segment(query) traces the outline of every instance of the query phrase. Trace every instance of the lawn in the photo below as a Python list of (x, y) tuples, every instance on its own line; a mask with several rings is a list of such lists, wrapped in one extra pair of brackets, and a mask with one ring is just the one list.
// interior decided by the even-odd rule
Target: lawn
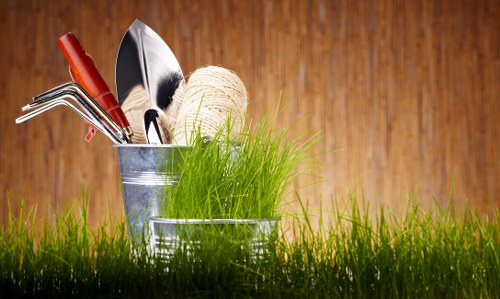
[[(498, 209), (494, 208), (494, 217), (481, 216), (471, 208), (462, 215), (456, 215), (446, 208), (441, 209), (437, 204), (430, 208), (419, 207), (416, 202), (409, 202), (407, 211), (402, 214), (387, 212), (381, 207), (366, 212), (366, 200), (359, 206), (355, 198), (349, 198), (343, 206), (315, 218), (309, 215), (306, 208), (298, 215), (283, 218), (294, 223), (291, 229), (278, 231), (267, 236), (267, 241), (257, 255), (245, 241), (239, 242), (220, 233), (199, 237), (201, 245), (188, 248), (181, 246), (170, 259), (158, 257), (148, 250), (146, 238), (142, 244), (131, 246), (128, 241), (126, 223), (111, 218), (96, 229), (87, 225), (88, 201), (85, 195), (62, 215), (55, 215), (56, 221), (37, 222), (36, 208), (27, 211), (22, 206), (18, 215), (9, 214), (8, 224), (0, 229), (0, 293), (7, 298), (27, 296), (60, 297), (76, 296), (81, 297), (149, 298), (154, 297), (223, 297), (300, 298), (309, 297), (352, 298), (498, 298), (500, 294), (500, 217)], [(23, 204), (10, 200), (11, 204)]]

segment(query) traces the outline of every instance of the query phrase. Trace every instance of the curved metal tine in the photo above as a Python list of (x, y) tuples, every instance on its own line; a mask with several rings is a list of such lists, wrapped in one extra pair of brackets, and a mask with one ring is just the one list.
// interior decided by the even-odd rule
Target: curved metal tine
[(52, 94), (53, 94), (60, 90), (76, 84), (75, 82), (69, 82), (62, 84), (46, 91), (40, 94), (33, 97), (32, 96), (32, 101), (34, 102), (39, 100), (40, 99), (51, 95)]
[(31, 112), (16, 119), (16, 123), (19, 124), (57, 106), (62, 105), (67, 106), (80, 116), (86, 121), (94, 126), (98, 129), (115, 143), (124, 143), (124, 141), (112, 132), (105, 126), (104, 126), (92, 115), (89, 116), (64, 99), (63, 97), (68, 95), (62, 95), (56, 98), (55, 98), (43, 106), (38, 109)]
[[(76, 101), (83, 110), (89, 115), (90, 115), (105, 128), (112, 132), (113, 135), (123, 141), (126, 141), (123, 136), (122, 132), (118, 125), (111, 119), (107, 113), (98, 106), (92, 98), (85, 93), (82, 94), (78, 92), (73, 91), (71, 87), (67, 87), (49, 93), (42, 98), (37, 101), (22, 108), (23, 111), (34, 108), (40, 106), (46, 105), (60, 98), (65, 96)], [(77, 86), (76, 91), (81, 91), (78, 84), (70, 84)], [(92, 105), (93, 106), (97, 106), (97, 109), (93, 109)]]
[(33, 102), (21, 108), (25, 111), (45, 104), (53, 99), (64, 91), (68, 90), (71, 91), (75, 90), (79, 93), (84, 92), (83, 88), (75, 82), (69, 82), (51, 89), (43, 93), (33, 97)]
[[(65, 96), (72, 99), (77, 102), (80, 106), (94, 122), (90, 122), (104, 134), (117, 143), (128, 143), (123, 137), (120, 130), (118, 125), (113, 121), (114, 127), (109, 125), (107, 122), (103, 121), (99, 114), (89, 106), (89, 105), (86, 101), (82, 99), (80, 95), (70, 90), (65, 90), (61, 92), (60, 98), (62, 98)], [(98, 126), (94, 125), (98, 123)], [(80, 110), (77, 111), (81, 112)]]
[(109, 132), (98, 122), (81, 111), (75, 107), (75, 106), (63, 99), (59, 99), (45, 105), (38, 109), (16, 119), (16, 123), (21, 123), (46, 111), (54, 107), (61, 105), (67, 106), (89, 123), (90, 123), (98, 129), (115, 143), (123, 143), (123, 141), (110, 132)]
[(32, 98), (33, 102), (23, 107), (22, 106), (22, 111), (24, 111), (32, 109), (45, 104), (51, 101), (52, 100), (63, 91), (68, 89), (70, 88), (74, 88), (78, 89), (79, 85), (74, 82), (70, 82), (63, 84), (49, 90)]
[(40, 114), (55, 107), (60, 105), (64, 105), (72, 109), (73, 111), (96, 127), (100, 126), (100, 124), (95, 123), (90, 117), (78, 109), (73, 105), (65, 100), (61, 98), (56, 98), (51, 101), (45, 105), (36, 110), (35, 110), (17, 118), (16, 120), (16, 124), (18, 124), (39, 115)]
[(88, 114), (93, 116), (94, 118), (98, 120), (97, 115), (94, 111), (91, 110), (86, 102), (82, 100), (80, 96), (76, 93), (68, 89), (61, 89), (54, 92), (48, 94), (38, 101), (34, 103), (25, 106), (21, 109), (24, 111), (48, 104), (54, 101), (56, 101), (67, 96), (68, 98), (73, 100), (77, 102), (82, 109)]
[[(97, 118), (103, 118), (113, 130), (121, 135), (121, 129), (118, 125), (100, 105), (78, 84), (74, 83), (69, 88), (76, 90), (76, 94), (80, 96), (79, 100), (86, 108), (96, 114)], [(75, 95), (75, 91), (65, 90), (66, 91)]]
[(109, 115), (95, 100), (95, 99), (90, 96), (81, 86), (76, 83), (69, 87), (67, 87), (75, 90), (94, 112), (107, 122), (114, 130), (120, 134), (122, 134), (122, 130), (120, 127)]
[(123, 137), (122, 133), (118, 125), (111, 119), (107, 113), (102, 111), (109, 119), (108, 121), (103, 120), (103, 119), (99, 113), (93, 109), (87, 101), (83, 100), (81, 96), (73, 91), (69, 90), (64, 90), (60, 92), (61, 97), (65, 96), (70, 98), (77, 102), (81, 107), (94, 121), (100, 125), (100, 130), (109, 137), (112, 138), (108, 135), (113, 135), (113, 140), (118, 140), (118, 143), (128, 143)]
[[(119, 134), (121, 138), (127, 141), (124, 135), (122, 129), (118, 125), (100, 105), (78, 84), (74, 82), (70, 82), (52, 89), (40, 95), (33, 98), (33, 99), (37, 99), (36, 101), (21, 108), (25, 111), (45, 104), (50, 101), (55, 97), (61, 94), (66, 93), (70, 93), (74, 95), (79, 101), (81, 106), (85, 106), (85, 110), (89, 110), (93, 111), (101, 118), (115, 131)], [(76, 92), (80, 97), (77, 96), (73, 93)]]

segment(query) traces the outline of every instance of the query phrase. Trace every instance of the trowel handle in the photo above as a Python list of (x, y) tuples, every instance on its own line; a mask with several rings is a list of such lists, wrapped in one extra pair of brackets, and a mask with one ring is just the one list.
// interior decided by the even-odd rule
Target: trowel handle
[(130, 126), (129, 123), (124, 113), (120, 107), (117, 101), (97, 69), (96, 65), (91, 56), (87, 54), (74, 34), (70, 32), (59, 38), (58, 44), (62, 52), (69, 64), (70, 69), (70, 73), (74, 81), (83, 87), (122, 129)]

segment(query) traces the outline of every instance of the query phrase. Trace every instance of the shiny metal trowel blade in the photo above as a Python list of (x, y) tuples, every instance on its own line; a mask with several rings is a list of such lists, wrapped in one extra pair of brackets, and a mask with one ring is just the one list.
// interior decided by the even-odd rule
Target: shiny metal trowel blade
[[(115, 71), (115, 75), (118, 100), (122, 107), (129, 97), (129, 93), (135, 87), (139, 86), (143, 88), (150, 99), (142, 99), (145, 101), (150, 100), (150, 108), (156, 108), (164, 112), (172, 102), (172, 98), (180, 84), (184, 79), (180, 66), (174, 54), (160, 36), (145, 24), (138, 20), (135, 20), (122, 39), (118, 52)], [(143, 109), (136, 112), (143, 115), (145, 111)], [(133, 126), (144, 125), (142, 124), (130, 124)], [(138, 107), (145, 105), (137, 104)], [(126, 104), (130, 109), (130, 105)]]

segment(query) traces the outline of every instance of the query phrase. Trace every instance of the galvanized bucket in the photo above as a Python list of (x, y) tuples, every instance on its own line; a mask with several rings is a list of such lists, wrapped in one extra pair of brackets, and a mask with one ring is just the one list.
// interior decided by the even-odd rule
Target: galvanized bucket
[(174, 185), (178, 182), (178, 175), (179, 167), (182, 161), (182, 156), (190, 149), (189, 147), (172, 145), (147, 145), (125, 144), (115, 144), (114, 146), (117, 150), (122, 183), (122, 188), (126, 216), (127, 216), (129, 235), (133, 241), (140, 241), (143, 236), (147, 237), (149, 232), (149, 225), (148, 221), (150, 217), (159, 215), (160, 202), (165, 195), (164, 193), (165, 189)]
[(242, 246), (247, 245), (251, 252), (253, 258), (261, 257), (266, 255), (266, 243), (272, 235), (277, 230), (278, 219), (174, 219), (155, 217), (150, 218), (150, 226), (152, 233), (149, 243), (151, 251), (167, 259), (174, 255), (176, 249), (182, 249), (186, 250), (188, 255), (204, 244), (200, 244), (202, 239), (215, 235), (219, 237), (228, 238)]
[[(148, 247), (153, 253), (168, 257), (188, 239), (189, 246), (196, 246), (196, 239), (207, 225), (216, 231), (229, 232), (228, 237), (248, 242), (254, 253), (259, 254), (263, 252), (263, 242), (274, 230), (277, 226), (278, 219), (218, 219), (214, 220), (200, 219), (170, 219), (158, 217), (160, 213), (161, 202), (168, 204), (165, 189), (173, 186), (178, 183), (179, 178), (178, 174), (184, 157), (191, 148), (185, 146), (162, 145), (114, 144), (117, 150), (122, 183), (122, 187), (125, 210), (127, 218), (129, 236), (134, 243), (139, 244), (143, 239), (149, 242)], [(245, 228), (245, 235), (235, 233), (242, 232), (241, 228)], [(186, 234), (190, 235), (186, 240)]]

